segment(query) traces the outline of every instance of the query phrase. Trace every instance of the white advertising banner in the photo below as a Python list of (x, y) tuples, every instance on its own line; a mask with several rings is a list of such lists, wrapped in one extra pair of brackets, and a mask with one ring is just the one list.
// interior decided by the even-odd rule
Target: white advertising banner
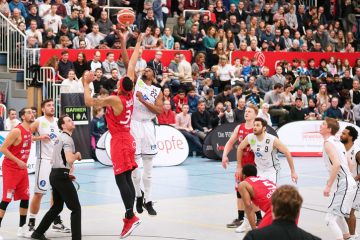
[[(321, 157), (323, 149), (323, 139), (320, 133), (320, 126), (323, 121), (298, 121), (286, 124), (279, 128), (277, 132), (279, 138), (289, 149), (292, 155), (296, 157)], [(345, 127), (350, 125), (356, 128), (356, 129), (360, 134), (360, 128), (353, 124), (346, 122), (340, 122), (340, 129), (336, 136), (339, 137), (342, 131)]]
[[(36, 145), (34, 141), (32, 144), (30, 153), (29, 158), (27, 163), (28, 167), (28, 174), (33, 173), (35, 172), (36, 156)], [(0, 146), (4, 141), (5, 139), (9, 132), (10, 131), (0, 131)], [(2, 177), (2, 163), (4, 159), (4, 155), (0, 152), (0, 174)]]
[[(158, 152), (154, 159), (153, 166), (175, 166), (180, 164), (185, 161), (188, 156), (189, 152), (189, 147), (186, 139), (180, 131), (173, 127), (166, 125), (155, 125), (156, 133), (157, 146)], [(110, 146), (111, 134), (107, 131), (99, 140), (96, 147), (96, 156), (100, 163), (107, 166), (112, 166), (110, 155)]]

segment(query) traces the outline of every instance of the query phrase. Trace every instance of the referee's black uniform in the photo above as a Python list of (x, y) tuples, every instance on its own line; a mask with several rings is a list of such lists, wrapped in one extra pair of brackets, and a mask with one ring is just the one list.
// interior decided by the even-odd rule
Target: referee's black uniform
[(66, 132), (62, 132), (60, 136), (59, 141), (55, 143), (54, 148), (52, 170), (49, 179), (52, 187), (54, 204), (46, 214), (37, 228), (31, 237), (34, 239), (43, 239), (44, 234), (48, 229), (57, 216), (62, 212), (65, 201), (67, 207), (72, 211), (71, 216), (71, 222), (72, 240), (81, 240), (81, 208), (77, 193), (72, 181), (69, 177), (70, 166), (65, 157), (65, 153), (68, 152), (75, 154), (75, 146), (72, 137)]

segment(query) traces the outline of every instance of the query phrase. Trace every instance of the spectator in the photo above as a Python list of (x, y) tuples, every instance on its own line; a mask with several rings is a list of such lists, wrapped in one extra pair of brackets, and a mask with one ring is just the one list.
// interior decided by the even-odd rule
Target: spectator
[(115, 29), (115, 27), (113, 23), (112, 23), (108, 17), (108, 13), (105, 11), (103, 11), (102, 10), (100, 19), (96, 22), (99, 27), (100, 34), (101, 33), (105, 35), (105, 36), (109, 34), (111, 31)]
[(320, 43), (322, 49), (325, 49), (329, 44), (330, 43), (329, 36), (328, 32), (325, 29), (324, 25), (319, 25), (316, 32), (314, 36), (314, 39), (316, 43)]
[(295, 104), (295, 97), (291, 94), (292, 88), (291, 84), (285, 84), (284, 88), (284, 92), (281, 93), (281, 97), (283, 104), (284, 108), (289, 111)]
[(343, 118), (344, 121), (355, 124), (355, 120), (354, 113), (351, 108), (352, 107), (352, 103), (350, 99), (347, 99), (345, 102), (344, 106), (341, 110)]
[(204, 15), (202, 18), (202, 20), (199, 25), (199, 30), (201, 33), (204, 38), (207, 34), (209, 28), (213, 26), (216, 26), (209, 20), (209, 16), (208, 15)]
[(104, 83), (104, 88), (107, 90), (111, 93), (117, 88), (117, 84), (119, 80), (119, 73), (118, 69), (114, 68), (111, 71), (111, 77), (106, 79)]
[(360, 66), (356, 68), (355, 73), (353, 79), (353, 80), (357, 80), (360, 81)]
[(30, 5), (29, 8), (29, 13), (26, 19), (26, 25), (29, 29), (31, 20), (35, 20), (37, 25), (37, 29), (41, 32), (45, 31), (44, 30), (44, 23), (43, 19), (39, 16), (38, 17), (37, 10), (37, 6), (35, 5)]
[(207, 31), (207, 35), (204, 37), (203, 41), (203, 45), (206, 50), (207, 54), (208, 53), (212, 52), (215, 48), (217, 41), (216, 37), (215, 39), (216, 33), (216, 29), (214, 26), (210, 26)]
[(79, 52), (77, 55), (77, 60), (73, 63), (75, 71), (76, 76), (79, 80), (81, 78), (83, 74), (86, 70), (90, 70), (86, 58), (85, 54), (83, 52)]
[(162, 56), (162, 52), (160, 51), (156, 51), (155, 56), (155, 58), (151, 60), (147, 63), (147, 66), (151, 68), (154, 72), (157, 80), (161, 80), (164, 68), (162, 63), (161, 60)]
[(316, 98), (318, 106), (319, 106), (325, 103), (328, 107), (329, 105), (329, 101), (330, 99), (327, 92), (326, 84), (321, 84), (320, 87), (319, 91), (316, 95)]
[(264, 99), (264, 102), (269, 104), (269, 112), (272, 117), (279, 117), (279, 126), (283, 125), (286, 121), (288, 115), (288, 111), (283, 107), (283, 103), (281, 97), (281, 93), (284, 87), (280, 84), (275, 84), (274, 86), (274, 90), (267, 92)]
[(289, 113), (289, 121), (291, 122), (296, 121), (300, 121), (305, 120), (306, 113), (305, 109), (302, 108), (303, 103), (301, 98), (296, 98), (295, 102), (295, 106), (292, 107)]
[(224, 104), (227, 101), (231, 102), (231, 104), (235, 106), (235, 100), (233, 96), (232, 95), (231, 85), (226, 85), (223, 91), (215, 97), (215, 99), (214, 103), (216, 107), (219, 102), (220, 102)]
[(303, 107), (304, 108), (308, 107), (307, 106), (308, 100), (306, 94), (305, 95), (302, 89), (303, 88), (298, 88), (294, 93), (293, 95), (294, 99), (299, 98), (301, 98), (302, 99)]
[[(57, 6), (57, 10), (56, 14), (60, 16), (62, 19), (66, 17), (68, 15), (67, 12), (66, 8), (62, 1), (63, 0), (55, 0), (55, 5)], [(67, 1), (69, 2), (72, 0)]]
[(98, 68), (102, 68), (102, 64), (100, 60), (101, 58), (101, 53), (100, 51), (96, 51), (94, 54), (94, 55), (93, 59), (88, 62), (88, 67), (90, 70), (95, 72)]
[(206, 92), (204, 97), (201, 98), (201, 102), (202, 100), (205, 104), (206, 110), (210, 112), (214, 111), (215, 106), (214, 102), (215, 104), (214, 90), (211, 88), (209, 88)]
[(283, 37), (285, 45), (285, 49), (288, 50), (290, 50), (293, 46), (293, 42), (291, 38), (290, 37), (290, 31), (287, 29), (285, 29), (283, 33)]
[(220, 58), (220, 62), (218, 66), (218, 68), (216, 74), (219, 80), (220, 80), (220, 84), (219, 91), (223, 91), (226, 85), (231, 85), (231, 79), (235, 77), (234, 76), (233, 67), (228, 62), (228, 58), (225, 56), (221, 56)]
[(215, 110), (212, 112), (210, 112), (210, 116), (211, 128), (213, 129), (218, 126), (226, 123), (226, 119), (224, 111), (225, 111), (224, 105), (222, 102), (218, 102), (215, 107)]
[(246, 10), (245, 9), (245, 5), (243, 1), (239, 1), (238, 5), (237, 14), (237, 21), (239, 22), (244, 21), (244, 23), (247, 19), (248, 18), (248, 14)]
[(339, 101), (340, 100), (336, 97), (332, 97), (331, 101), (331, 105), (330, 106), (327, 110), (326, 113), (326, 117), (335, 118), (333, 119), (343, 120), (343, 118), (341, 110), (338, 105)]
[(227, 32), (229, 30), (235, 35), (239, 34), (240, 30), (240, 26), (237, 22), (237, 20), (236, 15), (232, 15), (229, 17), (229, 21), (225, 23), (224, 27), (224, 31)]
[[(180, 87), (181, 87), (186, 91), (192, 87), (192, 81), (193, 83), (192, 74), (192, 70), (191, 65), (186, 59), (184, 55), (185, 54), (180, 54), (180, 62), (178, 66), (178, 70), (179, 72), (177, 76), (178, 76), (180, 83)], [(176, 74), (175, 75), (176, 77)]]
[(191, 124), (191, 117), (189, 113), (188, 114), (189, 108), (188, 104), (183, 104), (182, 107), (182, 112), (177, 114), (176, 116), (176, 120), (175, 127), (184, 135), (187, 140), (189, 144), (189, 146), (193, 146), (193, 148), (196, 152), (201, 153), (202, 153), (202, 145), (198, 136), (196, 135), (194, 130)]
[(189, 112), (190, 114), (194, 113), (197, 109), (198, 104), (200, 96), (196, 95), (195, 90), (194, 88), (190, 88), (187, 94), (188, 102), (187, 100), (189, 107)]
[(261, 112), (260, 110), (257, 116), (258, 117), (259, 117), (267, 121), (267, 125), (271, 127), (272, 127), (272, 123), (270, 115), (268, 112), (269, 112), (269, 104), (265, 103), (264, 103), (261, 108)]
[(282, 73), (283, 71), (281, 66), (277, 66), (276, 68), (276, 72), (271, 78), (271, 79), (273, 83), (274, 86), (277, 83), (281, 83), (279, 84), (285, 85), (286, 80), (284, 75), (283, 77)]
[(95, 69), (95, 78), (93, 82), (92, 81), (93, 85), (94, 93), (97, 94), (101, 93), (100, 92), (100, 89), (104, 88), (105, 83), (107, 80), (108, 79), (103, 76), (103, 72), (102, 68), (99, 68)]
[(185, 21), (184, 17), (183, 16), (179, 16), (177, 22), (178, 23), (174, 25), (173, 30), (173, 35), (175, 42), (179, 42), (181, 46), (181, 49), (183, 49), (185, 48), (186, 38)]
[(176, 108), (175, 105), (174, 100), (173, 102), (172, 92), (171, 92), (169, 87), (164, 87), (163, 90), (163, 101), (167, 100), (168, 101), (170, 102), (172, 112), (173, 110), (174, 112)]
[(353, 86), (351, 90), (349, 91), (351, 103), (352, 105), (356, 105), (360, 103), (360, 87), (359, 80), (354, 80), (352, 86)]
[(193, 13), (189, 19), (185, 22), (185, 34), (187, 34), (191, 31), (191, 27), (195, 24), (199, 24), (200, 17), (200, 13), (196, 12), (194, 13)]
[(83, 85), (81, 80), (79, 80), (76, 78), (75, 71), (72, 69), (70, 69), (68, 73), (68, 75), (67, 79), (63, 79), (65, 80), (61, 83), (60, 93), (83, 93), (84, 91)]
[(285, 20), (286, 24), (290, 27), (292, 33), (295, 33), (298, 29), (298, 23), (296, 14), (295, 9), (293, 5), (292, 4), (289, 8), (289, 12), (285, 14)]
[(195, 57), (195, 60), (193, 64), (192, 65), (192, 71), (193, 73), (197, 73), (199, 76), (200, 85), (202, 86), (203, 84), (202, 82), (205, 78), (206, 73), (210, 72), (209, 71), (209, 69), (206, 69), (205, 62), (205, 55), (203, 52), (199, 52)]
[(235, 114), (231, 106), (231, 104), (228, 100), (226, 103), (225, 101), (224, 108), (225, 118), (227, 123), (233, 123), (235, 120)]
[(50, 14), (46, 15), (44, 18), (44, 23), (45, 29), (47, 29), (51, 28), (54, 34), (56, 35), (59, 31), (61, 29), (62, 21), (62, 17), (56, 14), (58, 6), (54, 4), (52, 6), (51, 4)]
[(262, 71), (262, 75), (256, 80), (256, 85), (258, 89), (260, 92), (260, 96), (264, 97), (266, 93), (272, 90), (274, 86), (274, 84), (270, 77), (268, 76), (269, 74), (269, 69), (268, 67), (264, 67)]
[(93, 24), (92, 28), (92, 32), (88, 33), (86, 36), (86, 37), (89, 41), (90, 42), (89, 47), (93, 49), (99, 46), (101, 40), (104, 40), (105, 36), (104, 34), (99, 31), (99, 25), (97, 24)]
[(202, 34), (198, 31), (198, 25), (194, 24), (191, 28), (191, 31), (187, 33), (186, 40), (186, 44), (187, 48), (196, 52), (202, 49), (203, 43), (203, 38)]
[(174, 126), (176, 122), (175, 121), (175, 114), (171, 109), (171, 105), (170, 101), (166, 100), (163, 103), (163, 109), (162, 113), (161, 113), (157, 115), (158, 123), (161, 124), (165, 124)]
[[(81, 28), (77, 35), (73, 38), (73, 43), (72, 48), (75, 49), (90, 49), (91, 47), (91, 43), (86, 37), (86, 30)], [(79, 43), (83, 42), (82, 43), (82, 44)]]
[(111, 73), (113, 69), (117, 69), (115, 70), (119, 71), (118, 66), (114, 59), (114, 54), (113, 52), (109, 52), (106, 54), (106, 58), (105, 60), (102, 64), (102, 65), (104, 72), (104, 76), (108, 78), (110, 78), (111, 77)]
[(187, 104), (188, 106), (188, 98), (186, 97), (185, 90), (180, 88), (176, 96), (175, 95), (173, 99), (175, 106), (176, 110), (175, 111), (176, 113), (180, 113), (182, 110), (182, 108), (183, 104)]
[(153, 10), (152, 9), (148, 9), (146, 15), (142, 20), (142, 21), (140, 25), (140, 30), (141, 32), (145, 32), (147, 28), (153, 29), (157, 27), (156, 23), (157, 21), (157, 19), (155, 19)]
[(209, 112), (205, 110), (205, 103), (200, 101), (199, 100), (198, 106), (198, 110), (191, 115), (191, 123), (193, 127), (196, 132), (196, 134), (200, 139), (204, 140), (206, 136), (212, 129), (212, 127), (210, 119), (210, 114)]
[(145, 68), (146, 70), (147, 64), (146, 62), (142, 57), (143, 50), (141, 49), (139, 49), (139, 55), (138, 59), (136, 63), (135, 70), (137, 76), (140, 77), (141, 77), (144, 72)]
[(316, 106), (316, 100), (315, 100), (311, 98), (308, 101), (308, 106), (305, 110), (305, 120), (317, 120), (319, 116), (319, 112), (317, 107)]
[(360, 104), (356, 105), (355, 105), (353, 109), (354, 116), (355, 120), (357, 126), (360, 126)]
[(8, 0), (4, 0), (0, 1), (0, 11), (5, 17), (9, 18), (10, 16), (10, 10), (9, 5), (7, 1)]
[(97, 143), (103, 134), (107, 131), (107, 127), (106, 122), (104, 116), (104, 108), (102, 107), (94, 107), (93, 110), (93, 118), (91, 121), (91, 131), (90, 129), (91, 135), (91, 141), (92, 149), (95, 150), (96, 148)]
[(23, 18), (24, 19), (26, 19), (28, 14), (27, 15), (27, 11), (25, 5), (19, 0), (13, 0), (9, 2), (9, 8), (12, 14), (16, 8), (17, 9), (20, 11)]
[(61, 53), (61, 57), (58, 65), (59, 69), (58, 70), (58, 76), (61, 81), (65, 80), (68, 76), (69, 71), (72, 69), (74, 69), (74, 65), (73, 64), (69, 59), (69, 55), (68, 51), (62, 51)]
[(164, 44), (165, 49), (167, 49), (172, 50), (174, 47), (174, 38), (171, 34), (170, 28), (166, 27), (164, 33), (161, 38)]
[(38, 46), (42, 46), (43, 42), (42, 37), (42, 33), (38, 30), (37, 29), (37, 24), (36, 20), (31, 20), (30, 23), (30, 27), (27, 31), (26, 29), (26, 37), (32, 37), (36, 39), (37, 45)]
[(152, 34), (151, 34), (152, 32), (151, 27), (147, 27), (145, 30), (144, 37), (143, 36), (142, 46), (146, 49), (151, 49), (155, 47), (156, 45), (156, 40)]
[(17, 119), (17, 113), (15, 109), (11, 108), (8, 111), (8, 116), (6, 120), (5, 121), (5, 130), (8, 131), (12, 130), (14, 128), (19, 124), (21, 123), (20, 120)]
[(244, 119), (245, 111), (245, 98), (240, 98), (238, 101), (237, 106), (234, 111), (234, 121), (240, 124), (241, 123), (245, 123), (245, 117)]
[(9, 19), (13, 24), (17, 26), (21, 23), (24, 23), (25, 25), (25, 20), (23, 16), (21, 15), (21, 11), (17, 8), (15, 8), (12, 13), (12, 14)]

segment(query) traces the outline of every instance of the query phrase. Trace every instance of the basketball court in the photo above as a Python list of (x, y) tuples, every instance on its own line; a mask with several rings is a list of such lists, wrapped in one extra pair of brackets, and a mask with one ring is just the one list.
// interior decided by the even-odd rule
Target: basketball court
[[(237, 213), (235, 205), (234, 174), (236, 163), (232, 161), (229, 169), (225, 171), (221, 166), (220, 162), (203, 158), (189, 157), (181, 166), (169, 167), (158, 167), (153, 170), (153, 194), (155, 203), (154, 208), (159, 212), (157, 217), (149, 217), (145, 210), (140, 216), (142, 223), (128, 239), (140, 240), (151, 239), (216, 240), (229, 240), (242, 239), (244, 234), (234, 233), (235, 229), (228, 229), (225, 225), (234, 219)], [(82, 206), (82, 215), (83, 239), (118, 239), (123, 226), (122, 219), (124, 212), (123, 204), (118, 190), (116, 186), (112, 169), (96, 163), (77, 164), (75, 174), (80, 185), (79, 195)], [(328, 174), (325, 168), (322, 158), (295, 158), (295, 165), (299, 178), (298, 186), (304, 199), (304, 203), (301, 212), (299, 226), (323, 239), (332, 239), (331, 235), (325, 225), (324, 218), (327, 205), (330, 200), (325, 198), (322, 194)], [(0, 235), (5, 239), (17, 239), (16, 235), (19, 219), (18, 202), (10, 204), (0, 230)], [(280, 184), (290, 183), (289, 170), (285, 159), (281, 158), (281, 171)], [(71, 239), (69, 234), (54, 233), (50, 229), (45, 236), (51, 239)], [(49, 207), (49, 194), (42, 201), (41, 211), (37, 218), (37, 225), (45, 212)], [(65, 206), (62, 217), (66, 226), (70, 226), (70, 215)], [(34, 176), (30, 174), (31, 192), (33, 191), (33, 182)]]

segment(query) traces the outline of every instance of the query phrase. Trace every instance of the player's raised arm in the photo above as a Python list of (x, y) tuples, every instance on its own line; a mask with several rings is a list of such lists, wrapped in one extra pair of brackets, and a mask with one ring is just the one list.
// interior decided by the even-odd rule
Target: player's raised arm
[(140, 34), (138, 37), (136, 45), (134, 49), (134, 51), (130, 59), (129, 64), (127, 71), (127, 76), (134, 82), (136, 78), (135, 73), (136, 62), (137, 62), (139, 55), (139, 51), (141, 47), (141, 45), (143, 38), (143, 34)]
[(277, 138), (274, 141), (274, 147), (278, 149), (278, 151), (282, 152), (285, 156), (287, 160), (291, 173), (291, 177), (293, 182), (297, 183), (298, 177), (295, 170), (293, 159), (290, 152), (286, 146)]
[(0, 148), (0, 150), (5, 156), (5, 157), (14, 162), (22, 169), (26, 169), (27, 167), (26, 163), (22, 161), (15, 156), (10, 152), (8, 148), (15, 143), (18, 138), (21, 137), (21, 133), (20, 129), (16, 128), (15, 128), (11, 130), (5, 139)]
[(248, 143), (248, 137), (247, 135), (240, 144), (237, 149), (237, 167), (235, 175), (236, 179), (240, 181), (241, 179), (242, 166), (242, 162), (243, 150), (247, 147)]
[(325, 142), (324, 147), (325, 151), (329, 158), (332, 164), (331, 166), (331, 170), (330, 175), (325, 188), (324, 192), (324, 196), (329, 196), (330, 194), (331, 188), (336, 178), (340, 168), (340, 161), (337, 154), (335, 146), (329, 142)]
[(127, 70), (129, 65), (129, 59), (126, 47), (126, 43), (129, 32), (128, 31), (124, 32), (123, 33), (120, 29), (117, 33), (119, 37), (121, 45), (121, 54), (123, 62), (125, 66), (126, 71)]
[(89, 86), (90, 82), (94, 81), (94, 73), (90, 71), (86, 71), (83, 76), (84, 80), (84, 95), (85, 105), (89, 107), (94, 107), (92, 106), (99, 107), (112, 106), (114, 110), (115, 115), (119, 115), (122, 111), (123, 110), (123, 106), (121, 101), (118, 97), (114, 96), (110, 96), (102, 98), (92, 98), (91, 95), (91, 91)]
[(223, 154), (222, 157), (222, 165), (224, 169), (227, 169), (227, 167), (229, 164), (229, 162), (228, 155), (233, 148), (233, 146), (236, 142), (237, 141), (237, 137), (240, 125), (238, 125), (234, 130), (230, 138), (227, 142), (224, 148)]

